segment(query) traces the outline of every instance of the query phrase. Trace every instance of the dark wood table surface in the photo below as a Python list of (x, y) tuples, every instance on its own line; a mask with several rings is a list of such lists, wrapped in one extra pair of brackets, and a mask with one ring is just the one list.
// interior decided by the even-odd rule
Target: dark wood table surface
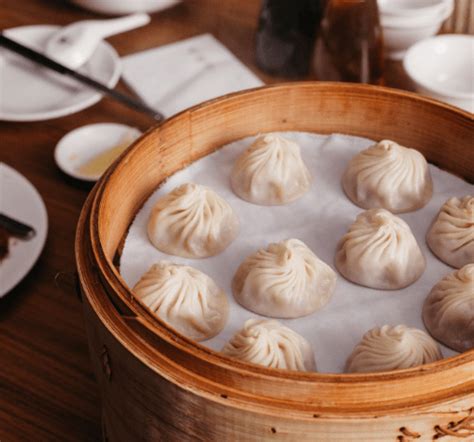
[[(49, 214), (49, 233), (45, 248), (35, 267), (22, 282), (0, 301), (0, 441), (96, 441), (101, 439), (100, 408), (98, 393), (90, 365), (81, 305), (73, 290), (62, 290), (55, 285), (54, 279), (57, 272), (73, 272), (75, 268), (73, 243), (76, 224), (82, 205), (92, 186), (71, 179), (59, 171), (53, 159), (54, 147), (61, 137), (69, 131), (82, 125), (100, 122), (113, 122), (124, 123), (144, 129), (149, 126), (151, 120), (105, 98), (96, 105), (73, 115), (43, 122), (23, 123), (0, 122), (0, 160), (15, 168), (32, 182), (44, 199)], [(207, 0), (187, 1), (165, 11), (153, 15), (150, 25), (108, 39), (121, 56), (187, 38), (205, 32), (211, 32), (264, 81), (270, 83), (283, 80), (267, 76), (256, 68), (254, 58), (254, 37), (261, 0)], [(101, 17), (60, 0), (0, 0), (0, 29), (33, 24), (53, 24), (64, 25), (74, 21)], [(386, 81), (388, 85), (404, 87), (408, 85), (398, 64), (390, 64), (387, 70)], [(126, 90), (121, 83), (119, 89)]]

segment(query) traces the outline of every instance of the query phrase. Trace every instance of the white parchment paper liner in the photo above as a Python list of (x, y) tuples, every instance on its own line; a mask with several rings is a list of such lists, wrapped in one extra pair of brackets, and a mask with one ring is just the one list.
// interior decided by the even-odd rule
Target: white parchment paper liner
[[(239, 199), (232, 191), (230, 185), (230, 175), (235, 159), (255, 138), (250, 137), (234, 142), (170, 177), (148, 200), (137, 215), (129, 231), (122, 254), (120, 272), (131, 288), (152, 264), (163, 259), (190, 265), (208, 274), (226, 291), (230, 305), (229, 321), (221, 334), (201, 344), (219, 351), (228, 339), (243, 326), (246, 319), (260, 316), (245, 309), (235, 302), (231, 290), (231, 280), (236, 270), (245, 257), (269, 243), (288, 238), (297, 238), (305, 242), (318, 257), (335, 269), (334, 256), (337, 243), (361, 209), (353, 204), (345, 195), (340, 184), (341, 177), (350, 159), (359, 151), (371, 145), (373, 141), (358, 137), (335, 134), (329, 136), (298, 132), (285, 132), (284, 136), (300, 144), (303, 158), (313, 176), (312, 189), (298, 200), (286, 206), (257, 206)], [(454, 270), (436, 258), (427, 247), (424, 236), (442, 204), (450, 197), (473, 194), (474, 186), (430, 164), (434, 185), (434, 195), (426, 207), (414, 212), (400, 215), (410, 226), (427, 260), (427, 269), (416, 283), (402, 290), (384, 291), (361, 287), (345, 280), (339, 273), (334, 296), (324, 308), (306, 317), (280, 321), (305, 337), (313, 346), (319, 372), (342, 372), (347, 357), (366, 331), (377, 325), (401, 323), (425, 330), (421, 317), (422, 303), (434, 284)], [(193, 182), (209, 186), (230, 203), (240, 218), (241, 229), (238, 238), (221, 254), (210, 258), (193, 260), (167, 255), (154, 248), (147, 238), (146, 227), (149, 214), (157, 199), (184, 182)], [(446, 357), (457, 354), (442, 345), (442, 354)]]

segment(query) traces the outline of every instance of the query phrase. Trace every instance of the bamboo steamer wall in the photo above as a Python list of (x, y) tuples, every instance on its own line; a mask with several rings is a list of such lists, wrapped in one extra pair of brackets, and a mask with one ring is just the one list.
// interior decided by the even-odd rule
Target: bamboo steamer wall
[(92, 361), (101, 388), (106, 432), (109, 441), (196, 440), (399, 440), (430, 440), (441, 437), (474, 437), (474, 351), (417, 368), (378, 374), (337, 375), (273, 370), (228, 359), (177, 334), (133, 298), (114, 264), (124, 237), (135, 214), (152, 191), (169, 175), (230, 141), (260, 132), (276, 130), (296, 130), (323, 133), (339, 132), (376, 139), (391, 138), (422, 151), (428, 160), (470, 181), (474, 181), (473, 120), (470, 114), (416, 95), (377, 87), (343, 84), (302, 83), (274, 86), (227, 96), (190, 109), (151, 129), (126, 152), (95, 188), (82, 212), (76, 239), (76, 252)]

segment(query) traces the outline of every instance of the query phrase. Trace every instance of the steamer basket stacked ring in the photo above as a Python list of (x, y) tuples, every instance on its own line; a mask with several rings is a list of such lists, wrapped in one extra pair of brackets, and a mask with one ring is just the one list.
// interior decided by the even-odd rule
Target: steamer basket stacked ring
[(388, 372), (361, 374), (328, 374), (269, 369), (228, 358), (176, 333), (135, 299), (116, 266), (127, 231), (135, 215), (149, 195), (170, 175), (227, 143), (251, 135), (275, 131), (302, 131), (320, 133), (342, 133), (376, 139), (395, 139), (401, 144), (416, 148), (432, 163), (470, 182), (474, 182), (474, 157), (472, 153), (473, 119), (467, 112), (413, 94), (372, 86), (330, 83), (302, 83), (272, 86), (225, 96), (184, 111), (150, 130), (131, 147), (98, 183), (82, 210), (76, 237), (76, 255), (92, 361), (101, 390), (104, 430), (108, 441), (157, 440), (309, 440), (432, 440), (434, 436), (474, 437), (474, 350), (414, 368)]

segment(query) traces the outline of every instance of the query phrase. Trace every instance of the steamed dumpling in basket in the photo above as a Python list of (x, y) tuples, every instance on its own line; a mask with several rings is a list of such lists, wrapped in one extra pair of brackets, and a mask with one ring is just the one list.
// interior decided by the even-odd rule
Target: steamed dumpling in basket
[(147, 228), (150, 241), (158, 250), (168, 254), (190, 258), (202, 258), (216, 255), (221, 252), (237, 237), (239, 230), (239, 222), (237, 216), (230, 205), (226, 201), (210, 188), (205, 186), (191, 183), (187, 183), (177, 187), (158, 201), (153, 208), (150, 215)]
[(390, 140), (384, 140), (362, 151), (352, 158), (342, 178), (342, 186), (348, 197), (357, 205), (365, 209), (378, 208), (383, 208), (395, 213), (399, 213), (413, 211), (422, 207), (431, 199), (433, 190), (432, 180), (426, 160), (422, 154), (416, 150), (402, 146)]
[(275, 320), (255, 319), (246, 320), (244, 327), (232, 337), (228, 343), (223, 348), (222, 353), (226, 355), (243, 361), (261, 365), (266, 367), (284, 369), (303, 371), (316, 371), (316, 366), (313, 351), (309, 342), (300, 335), (289, 328), (284, 326)]
[(311, 175), (303, 161), (298, 144), (276, 134), (267, 134), (257, 138), (255, 142), (236, 160), (231, 176), (231, 183), (233, 191), (241, 198), (252, 203), (262, 205), (280, 205), (287, 204), (299, 198), (310, 189), (311, 181)]
[(442, 359), (442, 355), (438, 344), (425, 332), (421, 330), (403, 325), (391, 326), (385, 325), (381, 327), (376, 327), (368, 331), (356, 346), (346, 362), (346, 372), (353, 373), (361, 373), (387, 371), (410, 368)]
[(416, 281), (424, 272), (426, 265), (426, 261), (410, 228), (405, 221), (384, 209), (371, 209), (359, 214), (347, 233), (342, 238), (338, 244), (335, 259), (336, 267), (345, 278), (360, 285), (372, 288), (391, 290), (404, 288)]
[(307, 315), (321, 308), (328, 303), (334, 291), (336, 282), (336, 273), (325, 263), (321, 260), (301, 241), (297, 239), (288, 239), (261, 249), (246, 258), (239, 267), (233, 278), (232, 285), (233, 294), (236, 301), (249, 310), (266, 316), (282, 318), (295, 318)]
[(184, 335), (197, 341), (206, 340), (218, 334), (224, 327), (228, 318), (229, 306), (225, 292), (207, 275), (200, 271), (189, 266), (177, 264), (166, 261), (160, 261), (150, 267), (148, 271), (144, 273), (133, 289), (133, 294), (158, 317)]
[(449, 265), (458, 268), (470, 263), (474, 263), (474, 197), (469, 195), (460, 199), (455, 197), (448, 199), (441, 208), (427, 235), (427, 243), (430, 248), (437, 257)]
[(433, 337), (453, 349), (460, 352), (466, 351), (474, 347), (474, 263), (467, 265), (445, 277), (434, 286), (424, 302), (423, 311), (423, 320), (428, 330)]

